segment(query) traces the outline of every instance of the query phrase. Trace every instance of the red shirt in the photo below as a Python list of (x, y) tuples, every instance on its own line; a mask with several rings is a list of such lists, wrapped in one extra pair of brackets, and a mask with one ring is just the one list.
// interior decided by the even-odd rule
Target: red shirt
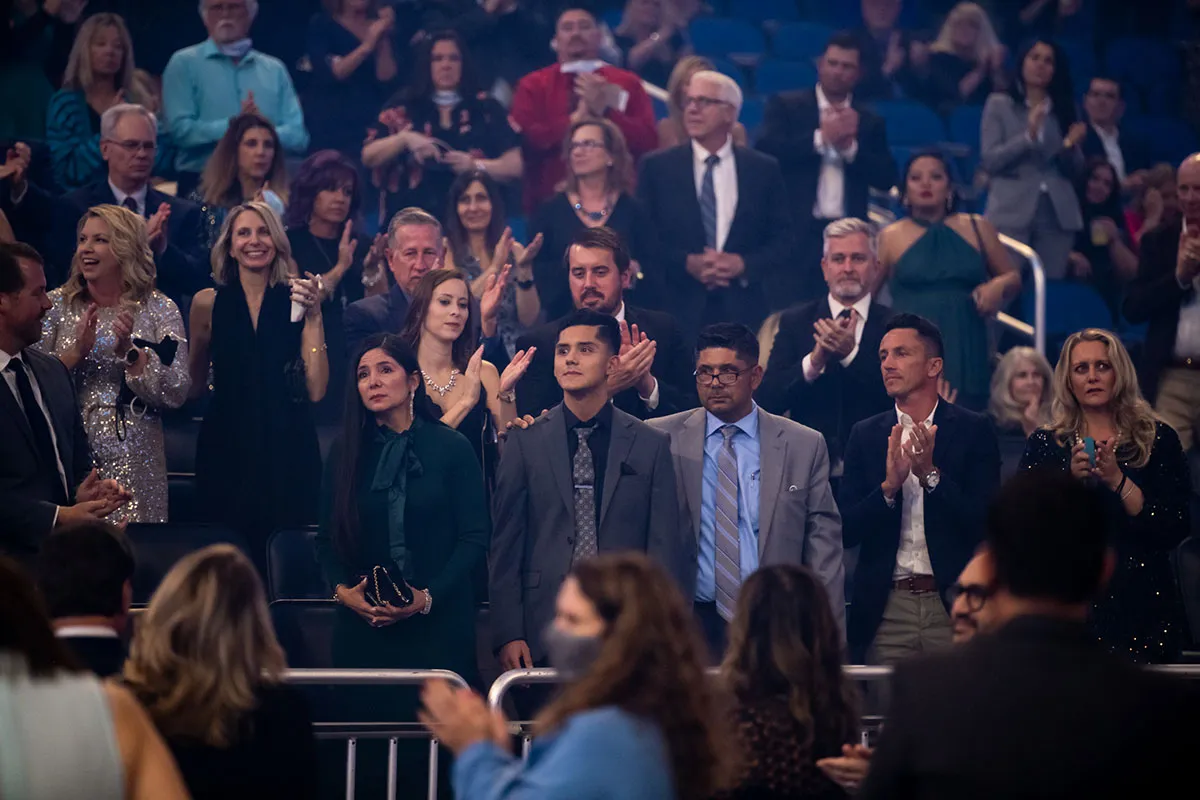
[[(511, 108), (511, 122), (523, 139), (525, 209), (528, 213), (555, 194), (555, 187), (565, 176), (562, 154), (563, 143), (570, 126), (569, 118), (579, 102), (574, 92), (575, 74), (562, 72), (558, 63), (525, 75), (518, 83)], [(612, 107), (606, 110), (605, 116), (623, 132), (628, 147), (635, 159), (657, 147), (657, 136), (652, 102), (642, 87), (639, 78), (633, 73), (604, 64), (596, 73), (629, 93), (624, 112)]]

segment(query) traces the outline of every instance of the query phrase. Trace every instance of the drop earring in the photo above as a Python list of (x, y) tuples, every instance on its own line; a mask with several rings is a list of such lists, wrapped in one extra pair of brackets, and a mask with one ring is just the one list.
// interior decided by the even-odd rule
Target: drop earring
[(410, 401), (409, 405), (410, 415), (410, 426), (411, 426), (415, 413), (415, 391), (410, 393)]

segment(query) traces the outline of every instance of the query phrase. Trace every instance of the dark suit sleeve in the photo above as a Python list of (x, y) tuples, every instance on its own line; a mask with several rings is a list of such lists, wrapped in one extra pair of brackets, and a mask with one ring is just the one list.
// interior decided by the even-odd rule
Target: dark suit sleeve
[(804, 382), (802, 362), (811, 349), (803, 346), (811, 337), (811, 330), (806, 332), (803, 328), (804, 321), (798, 313), (785, 312), (782, 316), (761, 385), (756, 393), (756, 401), (766, 411), (779, 415), (784, 414), (792, 408), (791, 394), (800, 388), (796, 382)]
[(861, 543), (872, 531), (897, 526), (901, 512), (901, 499), (898, 493), (893, 507), (889, 507), (883, 496), (879, 466), (871, 464), (869, 459), (876, 448), (872, 448), (864, 423), (858, 423), (851, 429), (845, 451), (844, 470), (839, 493), (839, 504), (843, 517), (842, 535), (844, 547), (852, 547)]
[(63, 284), (68, 276), (75, 246), (75, 226), (82, 212), (70, 199), (54, 196), (30, 180), (26, 184), (26, 191), (19, 204), (11, 203), (11, 180), (0, 181), (0, 210), (6, 214), (18, 240), (27, 242), (37, 248), (46, 263), (47, 287), (54, 288)]
[[(640, 167), (637, 188), (638, 196), (655, 231), (662, 231), (670, 229), (663, 215), (665, 208), (673, 202), (672, 187), (660, 184), (665, 183), (661, 174), (666, 163), (664, 156), (671, 151), (665, 151), (643, 159)], [(689, 252), (660, 235), (655, 240), (654, 261), (662, 271), (662, 280), (668, 285), (674, 280), (694, 280), (686, 273), (686, 262)]]
[(659, 405), (649, 416), (656, 417), (663, 416), (698, 407), (698, 398), (693, 371), (694, 357), (690, 349), (685, 343), (678, 327), (673, 322), (657, 342), (658, 346), (652, 373), (659, 383)]
[[(37, 549), (35, 538), (38, 532), (50, 533), (53, 529), (57, 508), (53, 503), (28, 499), (26, 493), (8, 490), (0, 490), (0, 552), (8, 550), (14, 553), (32, 552)], [(22, 539), (19, 544), (13, 540)]]
[(868, 118), (869, 124), (860, 126), (859, 148), (854, 161), (845, 165), (848, 180), (853, 176), (858, 175), (871, 187), (881, 191), (889, 191), (897, 181), (897, 167), (887, 143), (885, 120), (872, 114)]
[[(815, 125), (802, 124), (800, 112), (801, 99), (790, 99), (777, 95), (770, 98), (764, 111), (764, 132), (758, 142), (756, 149), (777, 159), (783, 169), (790, 171), (805, 169), (814, 171), (819, 167), (820, 157), (814, 147)], [(818, 118), (814, 112), (812, 119)]]
[(934, 462), (934, 466), (939, 469), (940, 479), (936, 489), (926, 494), (925, 501), (926, 514), (941, 512), (947, 515), (950, 527), (947, 532), (956, 536), (971, 536), (975, 541), (981, 537), (988, 506), (998, 490), (1000, 479), (1000, 458), (998, 441), (990, 419), (980, 415), (975, 415), (965, 461), (960, 469), (946, 469)]
[(168, 222), (168, 243), (163, 255), (156, 258), (160, 280), (167, 288), (167, 294), (190, 295), (210, 286), (211, 266), (207, 249), (204, 245), (203, 224), (202, 217), (198, 209), (192, 208), (182, 215), (177, 223)]
[(1175, 278), (1175, 266), (1177, 243), (1174, 236), (1167, 236), (1151, 233), (1142, 239), (1139, 261), (1138, 275), (1130, 285), (1123, 306), (1123, 313), (1130, 322), (1136, 324), (1147, 322), (1155, 316), (1173, 313), (1193, 291), (1190, 287), (1184, 290)]
[(538, 348), (528, 368), (516, 386), (516, 399), (517, 411), (520, 416), (531, 415), (537, 417), (543, 412), (559, 402), (558, 396), (559, 387), (553, 373), (553, 346), (547, 343), (538, 331), (525, 334), (519, 338), (516, 345), (518, 350), (527, 349), (533, 345)]
[(522, 569), (528, 525), (529, 485), (523, 449), (526, 434), (515, 430), (508, 438), (500, 458), (493, 497), (493, 518), (495, 525), (490, 548), (489, 567), (489, 596), (493, 649), (498, 650), (511, 641), (528, 640), (524, 625)]
[(794, 251), (791, 210), (788, 201), (787, 190), (777, 161), (771, 159), (764, 167), (761, 189), (768, 219), (766, 230), (767, 236), (760, 246), (739, 254), (745, 263), (745, 278), (752, 282), (761, 282), (772, 273), (784, 268)]
[(68, 373), (67, 382), (71, 389), (73, 462), (71, 466), (74, 484), (71, 488), (73, 500), (78, 487), (92, 470), (94, 463), (89, 439), (83, 423), (74, 386)]
[(365, 308), (365, 300), (352, 303), (347, 307), (343, 316), (343, 322), (347, 351), (347, 355), (352, 356), (365, 338), (378, 331), (379, 327), (367, 308)]
[(438, 614), (437, 598), (468, 586), (471, 572), (479, 561), (486, 557), (489, 541), (490, 525), (485, 487), (480, 465), (468, 440), (462, 435), (450, 437), (445, 455), (450, 466), (447, 483), (455, 488), (454, 516), (455, 520), (455, 543), (449, 559), (438, 573), (430, 578), (428, 589), (434, 601), (432, 613)]
[(910, 739), (915, 726), (923, 724), (919, 698), (915, 696), (903, 665), (898, 665), (890, 681), (890, 701), (888, 711), (888, 720), (877, 747), (871, 758), (867, 776), (859, 795), (860, 800), (900, 800), (915, 797), (914, 777), (907, 759), (912, 746)]
[(682, 515), (669, 438), (664, 435), (659, 439), (652, 478), (650, 507), (648, 511), (649, 538), (648, 555), (658, 561), (675, 579), (685, 598), (693, 597), (696, 575), (697, 551), (696, 538), (690, 527), (690, 520)]

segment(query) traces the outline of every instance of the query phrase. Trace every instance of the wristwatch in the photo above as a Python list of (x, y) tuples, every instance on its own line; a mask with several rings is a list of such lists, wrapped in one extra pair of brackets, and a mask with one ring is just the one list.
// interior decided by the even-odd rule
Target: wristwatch
[(122, 359), (127, 366), (132, 366), (136, 364), (141, 354), (141, 350), (135, 346), (131, 346), (130, 348)]
[(920, 482), (926, 492), (932, 492), (936, 489), (940, 482), (940, 473), (938, 469), (934, 468), (920, 480)]

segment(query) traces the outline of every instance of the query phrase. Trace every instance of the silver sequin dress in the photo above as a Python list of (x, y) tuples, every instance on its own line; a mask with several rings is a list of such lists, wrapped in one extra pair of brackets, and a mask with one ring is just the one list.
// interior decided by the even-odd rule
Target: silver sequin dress
[[(100, 477), (114, 479), (132, 492), (132, 500), (107, 518), (114, 522), (166, 522), (168, 517), (167, 474), (161, 414), (163, 408), (178, 408), (186, 400), (190, 384), (186, 338), (182, 318), (174, 302), (155, 289), (145, 301), (130, 306), (134, 314), (133, 337), (159, 343), (169, 334), (180, 343), (172, 365), (166, 368), (153, 351), (147, 351), (148, 363), (140, 376), (128, 378), (128, 385), (137, 397), (118, 413), (116, 404), (127, 367), (114, 355), (115, 337), (112, 324), (123, 309), (119, 306), (99, 309), (94, 346), (72, 372), (84, 425)], [(53, 306), (43, 321), (43, 338), (37, 346), (49, 354), (60, 356), (75, 346), (75, 330), (88, 304), (77, 300), (72, 309), (65, 306), (61, 288), (49, 293)]]

